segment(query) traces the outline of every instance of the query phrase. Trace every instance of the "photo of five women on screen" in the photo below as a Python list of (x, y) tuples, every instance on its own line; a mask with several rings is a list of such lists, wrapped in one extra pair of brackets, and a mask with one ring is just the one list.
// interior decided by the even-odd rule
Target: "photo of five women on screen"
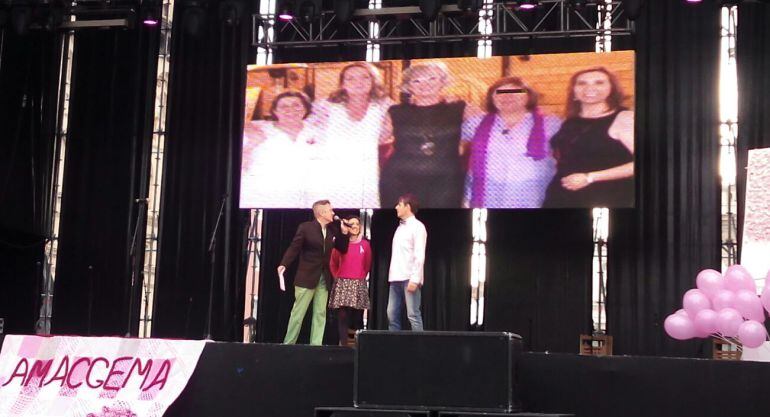
[(538, 105), (539, 93), (519, 77), (502, 77), (488, 86), (482, 108), (445, 93), (453, 78), (447, 66), (438, 60), (411, 65), (402, 72), (401, 102), (395, 103), (386, 92), (379, 69), (365, 62), (350, 63), (340, 70), (337, 87), (328, 97), (313, 101), (299, 90), (285, 90), (274, 98), (270, 107), (270, 120), (246, 121), (240, 207), (267, 208), (308, 207), (309, 202), (328, 198), (338, 208), (367, 208), (390, 207), (405, 193), (415, 194), (425, 208), (450, 208), (631, 207), (634, 203), (634, 113), (623, 106), (624, 95), (617, 77), (604, 67), (590, 67), (574, 72), (569, 82), (564, 118), (544, 113)]

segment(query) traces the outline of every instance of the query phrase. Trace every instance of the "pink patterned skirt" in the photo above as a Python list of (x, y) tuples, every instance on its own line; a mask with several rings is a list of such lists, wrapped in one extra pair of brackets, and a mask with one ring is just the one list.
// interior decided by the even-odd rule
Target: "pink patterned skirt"
[(329, 299), (329, 308), (333, 309), (337, 309), (341, 307), (348, 307), (361, 310), (369, 309), (370, 304), (368, 290), (365, 279), (351, 279), (339, 278), (334, 281), (332, 290)]

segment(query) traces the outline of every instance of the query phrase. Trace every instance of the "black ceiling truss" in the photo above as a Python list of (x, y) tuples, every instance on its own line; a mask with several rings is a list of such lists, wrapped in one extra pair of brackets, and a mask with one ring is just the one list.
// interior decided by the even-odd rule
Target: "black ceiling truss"
[[(443, 5), (436, 19), (431, 21), (424, 18), (418, 6), (388, 7), (377, 9), (356, 9), (350, 22), (340, 22), (332, 11), (322, 11), (313, 20), (295, 19), (287, 22), (279, 20), (274, 14), (253, 14), (252, 46), (265, 48), (284, 47), (313, 47), (331, 45), (390, 44), (408, 42), (425, 42), (471, 40), (494, 40), (570, 37), (619, 36), (632, 34), (633, 24), (627, 17), (621, 1), (603, 2), (594, 2), (582, 7), (574, 7), (573, 0), (542, 0), (537, 10), (521, 10), (508, 3), (494, 3), (483, 7), (480, 11), (470, 12), (461, 10), (455, 5)], [(487, 20), (487, 31), (480, 30), (479, 15), (485, 15)], [(599, 27), (597, 21), (610, 21), (609, 27)], [(275, 30), (272, 39), (268, 36), (270, 27)]]

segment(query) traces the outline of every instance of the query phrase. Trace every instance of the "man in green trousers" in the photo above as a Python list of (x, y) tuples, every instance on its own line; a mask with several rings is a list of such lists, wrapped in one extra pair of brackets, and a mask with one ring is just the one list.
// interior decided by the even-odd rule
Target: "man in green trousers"
[(344, 223), (335, 221), (334, 212), (329, 200), (321, 200), (312, 204), (314, 220), (300, 224), (290, 245), (286, 251), (277, 269), (279, 275), (283, 274), (288, 266), (299, 256), (299, 263), (294, 282), (295, 301), (291, 313), (284, 341), (285, 345), (296, 343), (306, 312), (311, 301), (313, 305), (310, 345), (322, 345), (325, 326), (328, 296), (328, 289), (332, 287), (333, 278), (330, 272), (330, 259), (333, 247), (346, 254), (349, 242), (348, 229)]

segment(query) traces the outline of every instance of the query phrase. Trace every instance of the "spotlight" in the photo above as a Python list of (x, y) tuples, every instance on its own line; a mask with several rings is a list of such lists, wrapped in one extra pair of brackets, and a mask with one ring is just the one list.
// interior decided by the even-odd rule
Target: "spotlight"
[(143, 10), (142, 15), (142, 21), (144, 25), (149, 26), (157, 26), (160, 20), (158, 15), (158, 11), (153, 7)]
[(283, 2), (278, 10), (278, 19), (284, 21), (292, 21), (294, 18), (294, 3), (287, 0)]
[(353, 0), (333, 0), (333, 6), (335, 17), (338, 23), (344, 24), (350, 21), (352, 17), (355, 8)]
[(219, 10), (220, 17), (226, 26), (237, 26), (240, 22), (241, 10), (240, 3), (232, 1), (228, 1), (220, 4)]
[(42, 15), (40, 22), (41, 29), (50, 32), (55, 30), (59, 28), (61, 24), (63, 18), (61, 9), (57, 8), (52, 8)]
[(0, 30), (4, 29), (9, 19), (8, 12), (5, 8), (0, 8)]
[(11, 23), (14, 30), (17, 35), (25, 35), (28, 33), (31, 21), (32, 9), (28, 6), (15, 6), (11, 8)]
[(434, 21), (437, 17), (441, 7), (441, 0), (419, 0), (419, 7), (421, 11), (424, 18), (428, 21)]
[(457, 6), (461, 11), (470, 13), (474, 13), (478, 12), (481, 8), (483, 4), (483, 0), (457, 0)]
[(580, 10), (584, 9), (587, 5), (587, 0), (568, 0), (568, 7), (569, 7), (574, 10)]
[(184, 32), (191, 37), (197, 37), (202, 32), (206, 19), (206, 15), (203, 3), (196, 1), (191, 1), (186, 4), (182, 14), (182, 23)]
[(641, 14), (641, 10), (644, 5), (644, 0), (622, 0), (623, 7), (626, 15), (629, 20), (633, 21), (639, 18)]
[(700, 3), (703, 1), (701, 0), (686, 0), (687, 3), (698, 4), (696, 3)]
[(518, 4), (518, 9), (527, 11), (532, 10), (534, 10), (538, 5), (538, 1), (536, 0), (520, 0)]
[(308, 24), (315, 20), (319, 16), (320, 12), (320, 3), (312, 0), (305, 0), (300, 3), (298, 17), (303, 23)]

